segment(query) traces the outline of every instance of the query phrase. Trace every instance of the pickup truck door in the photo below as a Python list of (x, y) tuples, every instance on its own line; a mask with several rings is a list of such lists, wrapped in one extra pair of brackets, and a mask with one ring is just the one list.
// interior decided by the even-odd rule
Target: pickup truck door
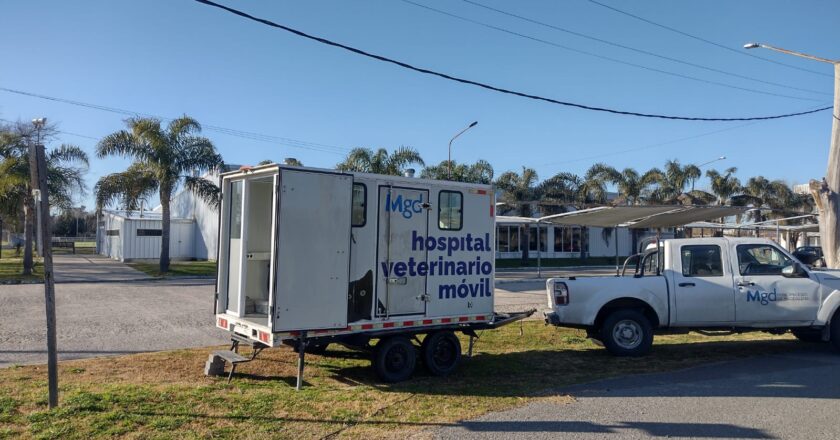
[(815, 320), (819, 305), (820, 284), (814, 275), (809, 272), (806, 278), (785, 278), (781, 273), (784, 267), (795, 261), (774, 245), (761, 243), (762, 244), (739, 244), (735, 246), (733, 260), (736, 273), (736, 318), (739, 323), (809, 322)]
[(679, 325), (697, 324), (730, 323), (735, 320), (735, 311), (732, 269), (724, 263), (727, 250), (716, 244), (708, 245), (681, 244), (672, 255), (673, 278), (675, 313), (672, 319)]

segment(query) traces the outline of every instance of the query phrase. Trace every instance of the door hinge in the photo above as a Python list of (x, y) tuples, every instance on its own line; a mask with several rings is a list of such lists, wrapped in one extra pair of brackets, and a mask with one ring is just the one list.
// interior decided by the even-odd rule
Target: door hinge
[(397, 278), (386, 278), (387, 284), (396, 285), (406, 285), (407, 283), (407, 277), (401, 277)]
[(416, 299), (420, 301), (427, 302), (427, 303), (431, 301), (431, 296), (428, 294), (422, 294), (416, 297)]

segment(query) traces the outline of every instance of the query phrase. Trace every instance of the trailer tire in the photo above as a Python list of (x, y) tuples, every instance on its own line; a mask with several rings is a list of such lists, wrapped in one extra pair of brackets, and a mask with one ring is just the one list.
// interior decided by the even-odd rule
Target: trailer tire
[(653, 331), (649, 319), (640, 311), (632, 309), (620, 309), (611, 313), (606, 319), (601, 330), (601, 340), (611, 355), (627, 357), (643, 356), (650, 351), (653, 340)]
[(460, 362), (462, 354), (461, 344), (457, 336), (451, 331), (438, 331), (429, 334), (425, 337), (421, 345), (423, 360), (426, 367), (430, 373), (436, 376), (447, 376), (456, 371)]
[(823, 342), (822, 337), (822, 330), (806, 329), (791, 329), (791, 333), (800, 341), (808, 343), (814, 343)]
[(373, 358), (373, 368), (378, 377), (384, 382), (393, 383), (407, 380), (413, 374), (416, 364), (416, 349), (409, 339), (403, 336), (394, 336), (386, 338), (380, 339), (375, 348)]

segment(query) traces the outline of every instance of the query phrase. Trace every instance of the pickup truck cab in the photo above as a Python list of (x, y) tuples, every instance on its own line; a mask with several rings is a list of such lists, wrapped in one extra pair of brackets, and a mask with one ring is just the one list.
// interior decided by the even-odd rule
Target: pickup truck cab
[(811, 271), (773, 241), (765, 238), (713, 238), (664, 240), (643, 253), (629, 257), (624, 267), (635, 269), (632, 274), (610, 277), (573, 277), (548, 279), (546, 284), (549, 310), (545, 312), (546, 322), (557, 326), (586, 329), (589, 337), (601, 341), (612, 354), (623, 356), (641, 356), (650, 350), (655, 333), (684, 333), (690, 330), (743, 332), (756, 330), (783, 333), (789, 330), (802, 341), (830, 341), (840, 350), (840, 271)]

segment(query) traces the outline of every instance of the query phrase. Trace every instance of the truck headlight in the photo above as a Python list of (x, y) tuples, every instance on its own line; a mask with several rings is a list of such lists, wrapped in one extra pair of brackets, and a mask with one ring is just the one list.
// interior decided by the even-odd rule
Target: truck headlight
[(556, 305), (564, 306), (569, 304), (569, 292), (568, 288), (566, 284), (562, 282), (554, 282), (554, 301)]

